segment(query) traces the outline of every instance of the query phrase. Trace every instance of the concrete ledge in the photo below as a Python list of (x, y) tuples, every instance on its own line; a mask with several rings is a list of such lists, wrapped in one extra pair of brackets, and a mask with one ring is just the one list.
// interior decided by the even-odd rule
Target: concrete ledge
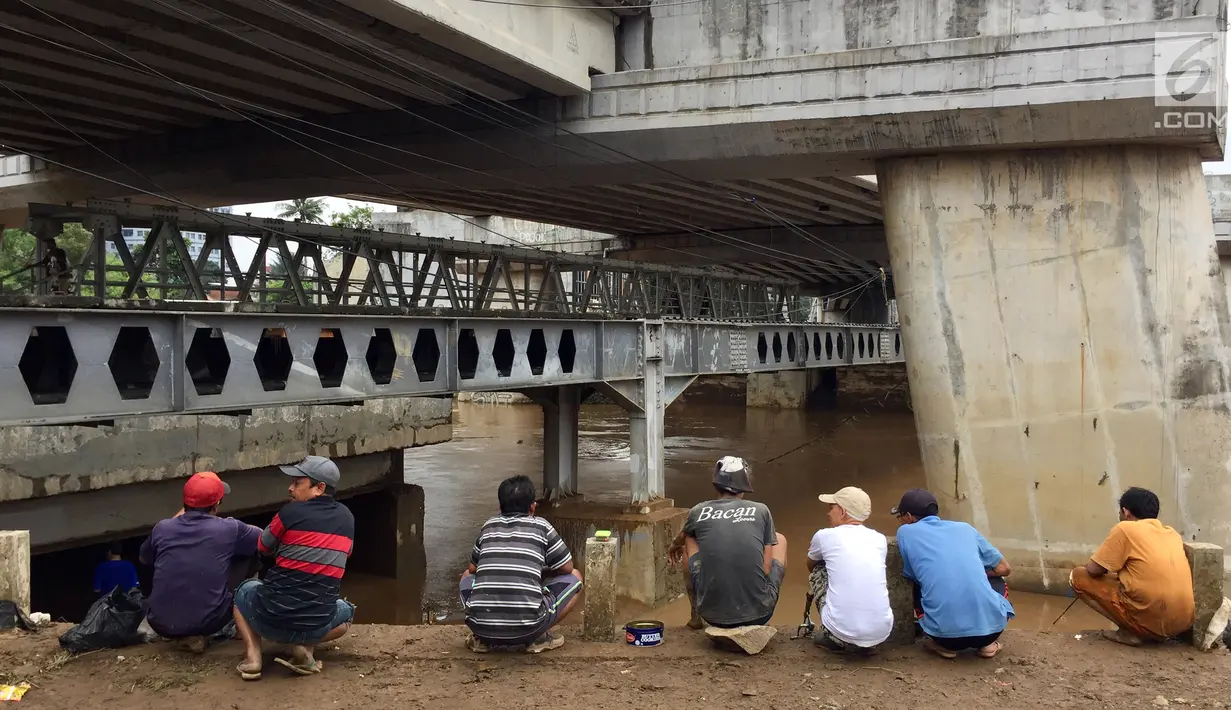
[[(130, 535), (146, 534), (155, 523), (174, 514), (182, 505), (183, 479), (168, 478), (71, 494), (0, 503), (0, 529), (28, 530), (33, 553), (39, 554)], [(219, 473), (232, 488), (232, 493), (224, 499), (220, 512), (223, 516), (239, 516), (277, 509), (287, 501), (287, 478), (277, 467), (263, 467), (235, 472), (223, 470)], [(343, 476), (338, 496), (343, 499), (359, 493), (382, 489), (388, 485), (392, 460), (401, 461), (401, 457), (382, 452), (335, 460)]]
[(255, 409), (250, 415), (158, 416), (118, 419), (113, 426), (0, 427), (0, 503), (185, 477), (198, 470), (231, 471), (253, 469), (289, 463), (311, 453), (333, 457), (356, 456), (448, 441), (452, 435), (452, 400), (429, 398), (393, 398), (366, 401), (362, 406), (293, 406)]
[[(640, 147), (660, 130), (709, 128), (717, 135), (730, 136), (732, 124), (741, 126), (741, 141), (732, 148), (749, 155), (790, 154), (798, 151), (844, 153), (865, 151), (882, 156), (906, 150), (1095, 143), (1136, 140), (1175, 141), (1202, 146), (1204, 159), (1216, 159), (1222, 156), (1217, 126), (1170, 130), (1157, 127), (1163, 111), (1156, 107), (1152, 45), (1157, 32), (1215, 32), (1221, 30), (1214, 16), (978, 38), (693, 67), (626, 72), (595, 78), (591, 95), (566, 100), (561, 111), (567, 130), (588, 135), (636, 131)], [(656, 158), (662, 161), (687, 160), (710, 143), (694, 132), (687, 140), (654, 140)]]

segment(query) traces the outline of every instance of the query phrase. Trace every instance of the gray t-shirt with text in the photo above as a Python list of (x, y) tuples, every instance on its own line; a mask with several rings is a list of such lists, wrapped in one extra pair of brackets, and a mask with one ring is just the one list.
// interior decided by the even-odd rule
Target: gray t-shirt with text
[(689, 560), (698, 614), (710, 624), (741, 625), (759, 620), (772, 613), (777, 599), (777, 591), (764, 569), (765, 546), (776, 544), (776, 534), (770, 511), (764, 503), (732, 498), (705, 501), (693, 507), (684, 526), (684, 533), (696, 539), (700, 551)]

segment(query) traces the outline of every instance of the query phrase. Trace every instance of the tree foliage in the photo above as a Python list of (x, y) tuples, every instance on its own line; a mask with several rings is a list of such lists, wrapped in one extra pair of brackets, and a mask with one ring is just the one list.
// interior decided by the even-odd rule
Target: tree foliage
[(372, 229), (373, 225), (373, 208), (369, 206), (353, 206), (348, 211), (340, 213), (333, 213), (331, 217), (331, 222), (332, 226), (341, 228), (362, 229)]
[[(0, 289), (6, 292), (32, 292), (37, 270), (21, 270), (26, 266), (36, 261), (36, 250), (37, 240), (34, 234), (18, 229), (5, 229), (4, 234), (3, 246), (0, 250)], [(57, 243), (66, 253), (71, 266), (79, 264), (90, 244), (93, 235), (79, 223), (68, 223), (56, 238)]]
[(325, 205), (324, 198), (297, 198), (285, 203), (281, 203), (277, 206), (280, 211), (278, 217), (305, 223), (323, 223), (323, 217)]

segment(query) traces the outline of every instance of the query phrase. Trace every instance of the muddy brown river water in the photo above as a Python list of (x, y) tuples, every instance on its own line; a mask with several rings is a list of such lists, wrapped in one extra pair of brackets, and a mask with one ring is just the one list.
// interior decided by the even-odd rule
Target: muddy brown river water
[[(731, 453), (750, 461), (756, 490), (749, 497), (769, 505), (778, 530), (788, 538), (788, 573), (772, 623), (793, 626), (801, 621), (806, 589), (805, 557), (809, 539), (825, 518), (817, 494), (856, 484), (871, 495), (874, 511), (867, 524), (891, 536), (898, 526), (888, 512), (905, 489), (924, 486), (924, 476), (911, 413), (879, 409), (869, 413), (747, 409), (742, 407), (683, 402), (668, 409), (666, 424), (666, 495), (684, 508), (711, 497), (710, 477), (714, 460)], [(524, 473), (541, 482), (542, 411), (536, 406), (456, 403), (452, 442), (406, 451), (405, 480), (426, 489), (425, 537), (428, 567), (422, 608), (393, 581), (347, 573), (344, 593), (359, 606), (357, 621), (369, 623), (418, 623), (426, 615), (432, 623), (456, 621), (461, 611), (455, 586), (481, 523), (497, 511), (496, 486), (507, 476)], [(583, 406), (580, 425), (579, 488), (587, 500), (623, 502), (627, 495), (628, 465), (627, 416), (615, 405)], [(1072, 599), (1010, 591), (1017, 616), (1010, 626), (1024, 629), (1075, 631), (1112, 626), (1080, 603), (1058, 620)], [(681, 599), (651, 613), (671, 625), (687, 621), (687, 603)], [(629, 602), (622, 611), (630, 619), (650, 612)]]

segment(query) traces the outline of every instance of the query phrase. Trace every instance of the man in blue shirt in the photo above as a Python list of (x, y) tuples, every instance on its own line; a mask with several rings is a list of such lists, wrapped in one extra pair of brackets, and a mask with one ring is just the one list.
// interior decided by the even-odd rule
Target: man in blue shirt
[(148, 598), (147, 620), (155, 632), (164, 637), (177, 640), (184, 649), (196, 653), (204, 652), (207, 638), (222, 630), (231, 620), (234, 597), (230, 582), (233, 566), (248, 567), (256, 552), (261, 529), (235, 519), (217, 517), (218, 506), (229, 489), (212, 471), (192, 475), (185, 484), (183, 494), (184, 507), (174, 516), (156, 524), (147, 540), (142, 544), (139, 557), (142, 563), (154, 565), (152, 590)]
[(1011, 569), (1004, 557), (974, 528), (966, 523), (939, 519), (937, 499), (925, 489), (914, 489), (907, 492), (891, 512), (903, 525), (897, 530), (897, 542), (902, 559), (904, 576), (919, 585), (923, 615), (920, 624), (925, 634), (924, 647), (944, 658), (953, 659), (959, 651), (976, 648), (980, 657), (993, 658), (1001, 648), (999, 637), (1014, 614), (1011, 603), (989, 583), (989, 578), (1009, 576)]
[(122, 559), (122, 544), (118, 541), (109, 544), (107, 559), (97, 566), (94, 577), (93, 590), (96, 594), (108, 594), (117, 587), (124, 593), (139, 585), (137, 574), (134, 565), (130, 562)]

